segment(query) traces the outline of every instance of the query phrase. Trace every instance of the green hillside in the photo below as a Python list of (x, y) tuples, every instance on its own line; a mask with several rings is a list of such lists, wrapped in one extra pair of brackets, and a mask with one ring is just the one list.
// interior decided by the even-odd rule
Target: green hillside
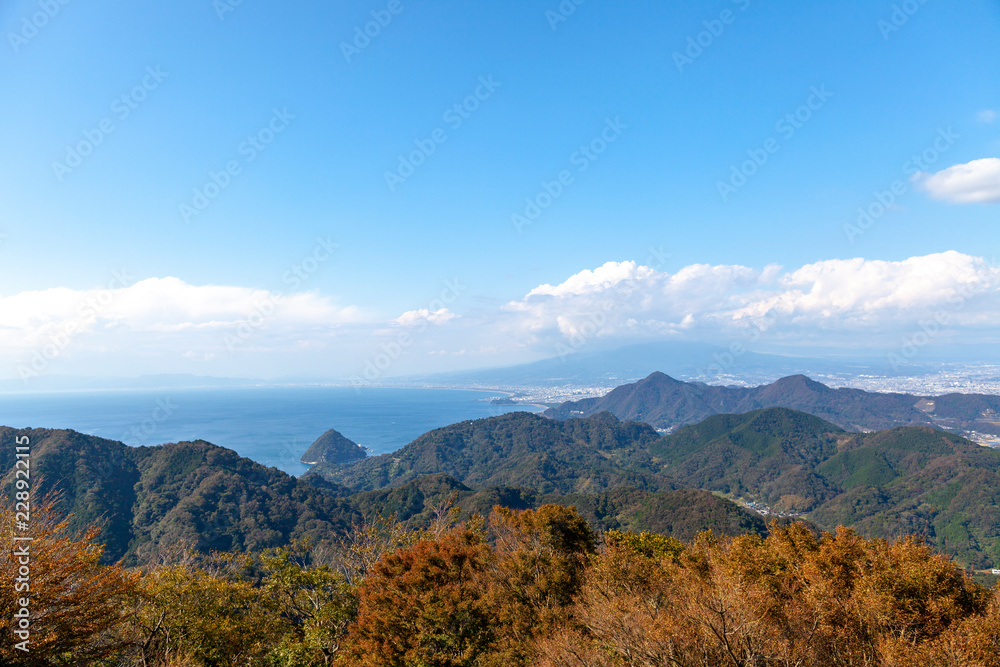
[(619, 421), (608, 413), (561, 422), (522, 412), (460, 423), (426, 433), (394, 453), (343, 464), (321, 463), (300, 479), (237, 456), (235, 452), (200, 441), (137, 448), (71, 431), (0, 429), (0, 462), (9, 472), (2, 480), (8, 493), (12, 482), (14, 438), (19, 433), (31, 436), (35, 497), (59, 491), (61, 509), (71, 513), (71, 528), (78, 530), (100, 521), (108, 559), (136, 563), (153, 561), (163, 548), (190, 543), (202, 550), (261, 551), (305, 536), (319, 542), (332, 540), (365, 517), (394, 515), (414, 528), (428, 526), (450, 501), (465, 515), (489, 513), (494, 505), (526, 510), (550, 503), (572, 505), (598, 529), (662, 531), (686, 540), (707, 527), (722, 534), (764, 533), (762, 517), (714, 494), (761, 504), (773, 512), (803, 517), (821, 529), (848, 525), (868, 535), (889, 538), (913, 532), (965, 564), (979, 568), (1000, 564), (1000, 453), (930, 427), (902, 427), (871, 433), (850, 433), (815, 416), (784, 408), (769, 408), (741, 414), (719, 414), (660, 438), (648, 424)]
[(977, 569), (1000, 563), (1000, 452), (976, 444), (958, 436), (928, 427), (898, 427), (890, 430), (860, 434), (849, 433), (807, 414), (776, 408), (737, 415), (719, 415), (665, 437), (650, 448), (664, 464), (663, 471), (684, 486), (705, 488), (761, 502), (778, 511), (802, 513), (817, 525), (829, 529), (843, 524), (875, 537), (893, 537), (908, 533), (921, 535), (940, 550)]
[(631, 486), (653, 490), (673, 486), (672, 482), (657, 472), (647, 448), (659, 437), (649, 425), (632, 422), (620, 422), (608, 413), (559, 422), (521, 411), (495, 417), (463, 422), (428, 432), (396, 452), (369, 458), (350, 465), (318, 464), (307, 473), (358, 490), (369, 490), (403, 484), (426, 474), (444, 473), (471, 487), (514, 486), (530, 488), (542, 493), (597, 493), (614, 487)]
[(321, 488), (277, 470), (238, 456), (235, 452), (202, 441), (133, 448), (118, 442), (65, 430), (27, 429), (19, 431), (0, 427), (0, 463), (8, 473), (3, 478), (4, 493), (9, 493), (13, 479), (14, 435), (29, 435), (35, 502), (50, 493), (60, 493), (59, 509), (70, 514), (70, 528), (78, 531), (99, 522), (102, 526), (99, 540), (107, 545), (105, 560), (114, 561), (125, 556), (129, 562), (144, 562), (154, 559), (159, 549), (188, 542), (203, 550), (216, 549), (257, 550), (282, 545), (296, 537), (326, 538), (358, 518), (357, 512), (337, 496), (338, 489), (328, 484)]

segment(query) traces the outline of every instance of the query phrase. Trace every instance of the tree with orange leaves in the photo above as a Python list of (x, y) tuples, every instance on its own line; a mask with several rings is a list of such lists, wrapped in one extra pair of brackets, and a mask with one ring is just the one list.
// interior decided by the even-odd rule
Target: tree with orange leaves
[(998, 606), (988, 591), (974, 584), (955, 563), (910, 537), (892, 542), (863, 538), (847, 528), (816, 537), (804, 524), (771, 525), (769, 537), (743, 536), (723, 540), (706, 533), (686, 546), (630, 535), (608, 538), (606, 551), (590, 569), (569, 621), (539, 642), (539, 667), (646, 665), (674, 664), (708, 667), (805, 666), (861, 666), (973, 665), (999, 667)]
[[(0, 573), (0, 662), (26, 666), (62, 664), (90, 664), (117, 651), (123, 642), (115, 631), (124, 620), (125, 606), (122, 601), (136, 589), (139, 575), (118, 565), (103, 565), (100, 561), (104, 546), (94, 542), (100, 529), (93, 526), (80, 536), (69, 535), (66, 518), (57, 513), (54, 498), (47, 498), (39, 505), (32, 505), (28, 530), (15, 530), (14, 506), (5, 501), (0, 507)], [(14, 617), (23, 608), (28, 609), (27, 616)], [(15, 630), (26, 630), (24, 634), (15, 636)], [(14, 536), (31, 539), (14, 540)], [(28, 643), (21, 644), (25, 635)]]
[(425, 540), (385, 555), (376, 563), (359, 590), (359, 613), (340, 664), (369, 667), (464, 667), (476, 664), (477, 658), (489, 649), (493, 636), (493, 616), (484, 598), (487, 566), (491, 554), (478, 531), (465, 528), (457, 528), (435, 540)]

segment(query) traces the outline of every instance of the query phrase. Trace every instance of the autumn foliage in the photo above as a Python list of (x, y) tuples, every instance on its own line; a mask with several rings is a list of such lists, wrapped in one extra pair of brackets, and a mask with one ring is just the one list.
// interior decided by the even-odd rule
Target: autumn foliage
[(535, 510), (516, 511), (495, 507), (489, 518), (454, 524), (442, 519), (430, 531), (415, 531), (382, 517), (357, 525), (334, 547), (320, 548), (303, 541), (257, 554), (201, 553), (180, 548), (143, 572), (100, 564), (92, 533), (74, 538), (51, 509), (38, 524), (37, 582), (32, 654), (16, 655), (10, 647), (11, 588), (9, 559), (4, 561), (4, 588), (0, 595), (0, 664), (47, 664), (163, 667), (240, 665), (253, 666), (489, 667), (528, 665), (543, 667), (761, 666), (956, 666), (1000, 667), (1000, 596), (973, 582), (959, 566), (915, 539), (871, 540), (846, 529), (816, 536), (805, 524), (772, 525), (766, 538), (749, 535), (723, 539), (707, 532), (688, 542), (657, 534), (610, 531), (598, 536), (573, 508), (547, 504)]
[[(83, 534), (74, 537), (67, 528), (67, 520), (54, 509), (58, 498), (49, 498), (32, 508), (29, 532), (15, 531), (13, 506), (0, 513), (0, 583), (0, 664), (8, 663), (25, 665), (86, 664), (116, 653), (124, 644), (117, 632), (127, 614), (121, 602), (135, 591), (139, 583), (139, 573), (127, 571), (119, 565), (105, 566), (100, 563), (104, 547), (94, 541), (100, 529), (92, 527)], [(20, 599), (28, 599), (29, 627), (28, 652), (16, 650), (14, 615)], [(29, 574), (17, 582), (19, 566), (26, 563)], [(27, 554), (15, 556), (15, 548), (21, 549), (27, 543)], [(15, 535), (31, 537), (29, 542), (13, 540)]]

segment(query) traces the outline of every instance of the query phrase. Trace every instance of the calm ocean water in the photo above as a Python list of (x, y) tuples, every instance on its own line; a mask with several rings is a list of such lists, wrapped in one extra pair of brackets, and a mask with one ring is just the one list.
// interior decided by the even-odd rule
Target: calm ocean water
[(136, 446), (200, 439), (231, 449), (262, 464), (299, 476), (309, 468), (298, 460), (316, 438), (331, 427), (371, 450), (370, 455), (393, 452), (427, 431), (457, 422), (531, 408), (490, 405), (490, 393), (460, 390), (367, 388), (358, 393), (352, 388), (310, 387), (250, 387), (244, 388), (66, 392), (38, 394), (0, 394), (0, 425), (15, 427), (67, 428)]

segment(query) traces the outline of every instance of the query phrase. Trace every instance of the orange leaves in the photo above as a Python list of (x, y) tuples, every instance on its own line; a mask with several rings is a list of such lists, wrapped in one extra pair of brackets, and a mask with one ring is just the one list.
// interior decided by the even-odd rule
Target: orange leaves
[[(706, 531), (689, 543), (651, 533), (609, 532), (600, 551), (593, 532), (573, 508), (550, 505), (521, 512), (495, 508), (490, 520), (417, 535), (389, 519), (358, 526), (334, 551), (314, 550), (305, 542), (259, 555), (191, 554), (176, 563), (151, 568), (141, 579), (117, 566), (102, 566), (93, 530), (81, 538), (67, 536), (65, 523), (47, 507), (34, 517), (32, 655), (43, 661), (56, 654), (91, 665), (114, 653), (115, 664), (199, 667), (236, 664), (275, 667), (338, 665), (357, 667), (650, 667), (675, 664), (690, 667), (931, 667), (1000, 667), (1000, 590), (991, 593), (973, 583), (954, 563), (915, 539), (871, 540), (846, 529), (817, 537), (805, 524), (772, 525), (767, 539), (751, 535), (722, 539)], [(9, 586), (0, 593), (0, 628), (9, 638), (12, 603)], [(8, 524), (2, 525), (8, 553), (2, 563), (5, 580), (13, 576)], [(13, 658), (6, 643), (0, 645), (0, 664)]]
[(768, 539), (745, 536), (717, 542), (706, 536), (676, 552), (670, 548), (662, 555), (648, 545), (655, 540), (631, 534), (609, 534), (608, 549), (589, 570), (570, 622), (538, 643), (543, 665), (553, 667), (576, 665), (794, 665), (901, 665), (922, 664), (964, 664), (998, 664), (995, 647), (1000, 646), (998, 607), (985, 590), (973, 584), (955, 564), (911, 538), (892, 543), (866, 539), (846, 530), (817, 537), (802, 524), (783, 527), (772, 525)]
[(490, 552), (477, 534), (467, 530), (456, 530), (435, 541), (426, 540), (384, 556), (374, 567), (359, 591), (360, 606), (357, 621), (352, 631), (346, 664), (386, 667), (409, 665), (446, 666), (472, 665), (479, 654), (486, 650), (493, 637), (490, 611), (483, 600), (486, 589), (485, 575)]
[[(30, 525), (32, 541), (19, 543), (28, 545), (28, 556), (14, 556), (13, 525), (14, 513), (6, 505), (0, 513), (0, 568), (3, 584), (0, 590), (0, 660), (18, 658), (20, 665), (48, 664), (51, 656), (66, 655), (84, 663), (109, 655), (121, 647), (122, 642), (109, 632), (120, 624), (125, 614), (120, 601), (136, 589), (139, 579), (138, 573), (130, 572), (118, 565), (106, 566), (99, 564), (103, 547), (94, 541), (100, 529), (92, 527), (79, 537), (72, 536), (67, 529), (67, 521), (56, 513), (52, 499), (46, 499), (33, 507)], [(15, 602), (22, 597), (30, 599), (30, 653), (16, 652), (12, 645), (13, 629), (12, 625)], [(14, 585), (20, 565), (28, 559), (30, 591), (17, 592)]]

